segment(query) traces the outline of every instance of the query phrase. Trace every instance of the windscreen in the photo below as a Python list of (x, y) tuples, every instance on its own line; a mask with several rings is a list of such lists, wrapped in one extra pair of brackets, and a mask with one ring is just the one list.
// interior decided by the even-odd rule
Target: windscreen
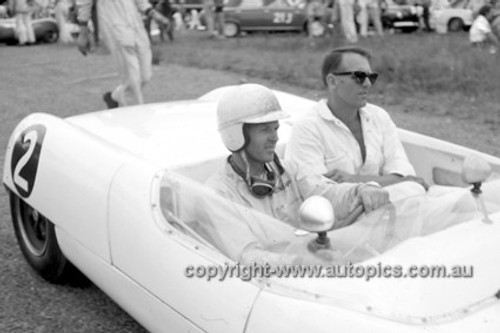
[[(484, 217), (478, 206), (478, 202), (468, 189), (452, 187), (434, 187), (427, 193), (406, 197), (369, 214), (363, 214), (352, 226), (328, 232), (331, 248), (323, 251), (318, 255), (311, 255), (307, 248), (308, 243), (316, 238), (316, 234), (306, 234), (299, 232), (294, 228), (272, 217), (235, 203), (223, 198), (204, 185), (174, 173), (167, 171), (164, 175), (161, 186), (161, 209), (167, 221), (184, 232), (215, 248), (230, 259), (245, 264), (255, 263), (284, 264), (317, 264), (319, 259), (326, 264), (357, 263), (378, 256), (408, 239), (415, 237), (424, 237), (461, 223)], [(500, 181), (484, 184), (482, 197), (487, 211), (492, 213), (500, 210)]]

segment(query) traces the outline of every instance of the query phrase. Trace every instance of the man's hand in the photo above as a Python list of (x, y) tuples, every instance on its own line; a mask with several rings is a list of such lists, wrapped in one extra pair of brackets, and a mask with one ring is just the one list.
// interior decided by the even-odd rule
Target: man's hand
[[(367, 185), (362, 184), (358, 189), (357, 202), (358, 204), (362, 204), (365, 212), (368, 213), (390, 203), (389, 198), (389, 194), (387, 190), (375, 186)], [(357, 206), (356, 203), (352, 206)]]
[(324, 174), (324, 176), (338, 183), (347, 182), (354, 182), (353, 179), (353, 175), (343, 171), (336, 169), (334, 169)]
[(80, 30), (77, 41), (77, 46), (79, 51), (85, 56), (90, 52), (91, 48), (91, 44), (89, 28), (85, 26), (80, 26)]

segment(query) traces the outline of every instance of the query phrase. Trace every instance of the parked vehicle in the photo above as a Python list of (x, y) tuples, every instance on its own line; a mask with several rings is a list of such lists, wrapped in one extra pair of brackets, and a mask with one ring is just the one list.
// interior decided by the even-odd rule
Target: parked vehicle
[(430, 22), (431, 26), (438, 32), (457, 32), (461, 31), (468, 30), (472, 24), (473, 20), (473, 12), (471, 9), (463, 8), (443, 8), (439, 9), (431, 10), (431, 18)]
[(382, 23), (385, 29), (393, 29), (400, 30), (404, 32), (413, 32), (419, 29), (420, 25), (419, 20), (420, 20), (421, 10), (418, 6), (407, 4), (404, 1), (402, 4), (394, 3), (389, 4), (385, 5), (382, 9)]
[[(55, 18), (44, 17), (46, 18), (37, 18), (32, 20), (32, 22), (36, 40), (37, 42), (54, 43), (58, 40), (59, 34), (59, 30)], [(10, 18), (6, 19), (0, 19), (0, 43), (17, 44), (18, 42), (15, 31), (16, 25), (14, 18)]]
[[(224, 8), (225, 22), (224, 32), (227, 37), (236, 37), (240, 32), (265, 31), (285, 31), (308, 32), (306, 5), (305, 1), (296, 1), (274, 0), (269, 1), (251, 0), (229, 0)], [(319, 32), (320, 27), (316, 23), (316, 28)]]
[[(3, 182), (9, 194), (14, 230), (23, 255), (35, 271), (52, 283), (72, 280), (76, 267), (151, 332), (332, 332), (500, 332), (500, 158), (409, 131), (398, 131), (418, 175), (433, 185), (447, 185), (446, 189), (458, 194), (458, 201), (452, 200), (452, 210), (437, 218), (427, 218), (418, 208), (429, 199), (424, 193), (399, 201), (366, 215), (352, 226), (328, 233), (334, 250), (342, 243), (367, 255), (354, 263), (354, 268), (448, 265), (469, 265), (474, 273), (466, 278), (410, 278), (406, 276), (379, 278), (329, 278), (314, 276), (287, 278), (275, 276), (226, 278), (204, 275), (211, 268), (242, 267), (224, 245), (233, 236), (227, 227), (240, 223), (242, 227), (259, 225), (264, 231), (275, 225), (285, 228), (298, 255), (310, 252), (307, 244), (315, 239), (315, 234), (305, 235), (278, 220), (220, 197), (203, 184), (225, 161), (228, 154), (216, 130), (216, 104), (228, 87), (222, 87), (194, 100), (143, 105), (78, 115), (64, 119), (45, 113), (35, 113), (22, 120), (10, 136), (4, 160)], [(276, 91), (281, 106), (293, 116), (281, 123), (278, 153), (283, 154), (293, 122), (316, 102), (294, 95)], [(415, 218), (434, 226), (464, 211), (472, 213), (466, 220), (433, 233), (398, 241), (397, 226), (414, 226)], [(469, 154), (479, 155), (490, 170), (492, 176), (461, 165)], [(397, 246), (381, 251), (364, 242), (372, 236), (383, 242), (397, 242)], [(482, 194), (472, 194), (463, 179), (479, 187), (482, 180)], [(476, 197), (483, 198), (487, 216), (475, 204)], [(353, 251), (345, 251), (343, 257), (351, 260)], [(381, 226), (382, 235), (369, 231)], [(401, 221), (397, 212), (403, 213), (409, 219)], [(471, 180), (470, 172), (483, 175)]]

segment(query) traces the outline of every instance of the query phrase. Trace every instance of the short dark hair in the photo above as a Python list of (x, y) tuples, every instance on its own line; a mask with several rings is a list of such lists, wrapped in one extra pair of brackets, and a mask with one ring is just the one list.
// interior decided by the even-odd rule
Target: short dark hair
[(479, 9), (478, 14), (484, 16), (489, 15), (487, 14), (491, 11), (492, 7), (489, 5), (484, 5)]
[(323, 61), (322, 68), (322, 78), (323, 82), (327, 87), (326, 78), (327, 75), (334, 72), (338, 70), (341, 64), (343, 57), (344, 53), (353, 53), (358, 54), (364, 57), (369, 60), (371, 60), (371, 53), (367, 50), (363, 48), (359, 47), (351, 46), (343, 47), (333, 49), (330, 53), (326, 55)]

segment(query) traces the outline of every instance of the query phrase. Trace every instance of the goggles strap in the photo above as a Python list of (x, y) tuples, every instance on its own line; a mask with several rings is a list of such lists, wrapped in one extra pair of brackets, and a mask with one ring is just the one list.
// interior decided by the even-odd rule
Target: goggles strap
[(249, 187), (252, 183), (250, 173), (250, 165), (247, 158), (246, 153), (244, 149), (242, 149), (240, 153), (240, 155), (245, 165), (245, 176), (244, 178)]

